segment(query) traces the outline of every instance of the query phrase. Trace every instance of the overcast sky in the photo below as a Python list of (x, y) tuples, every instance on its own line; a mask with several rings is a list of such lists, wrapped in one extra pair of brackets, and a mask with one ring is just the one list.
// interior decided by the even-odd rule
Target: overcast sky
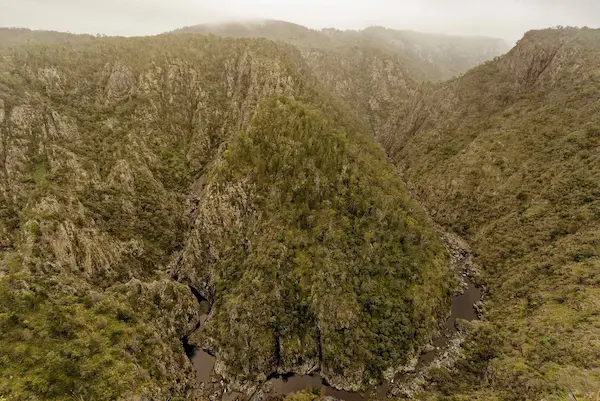
[(560, 25), (566, 25), (599, 27), (600, 23), (600, 0), (252, 0), (14, 0), (0, 0), (0, 26), (22, 27), (83, 33), (101, 33), (109, 35), (143, 35), (160, 33), (184, 26), (210, 22), (264, 18), (285, 20), (314, 28), (336, 27), (342, 29), (359, 29), (371, 25), (382, 25), (392, 28), (456, 34), (480, 35), (502, 37), (511, 41), (518, 39), (526, 30)]

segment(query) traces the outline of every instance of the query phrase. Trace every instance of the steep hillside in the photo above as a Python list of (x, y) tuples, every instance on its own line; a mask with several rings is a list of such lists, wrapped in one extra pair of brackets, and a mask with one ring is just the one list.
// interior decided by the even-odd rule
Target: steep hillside
[(437, 394), (463, 399), (540, 399), (549, 395), (590, 397), (600, 390), (600, 344), (599, 340), (600, 264), (600, 30), (559, 29), (529, 32), (506, 56), (472, 70), (464, 76), (440, 85), (426, 87), (414, 95), (413, 105), (396, 134), (380, 138), (413, 193), (437, 221), (469, 239), (483, 271), (487, 289), (486, 320), (472, 335), (467, 360), (455, 371), (440, 370), (434, 378)]
[(103, 38), (62, 46), (26, 46), (0, 59), (0, 201), (0, 395), (9, 399), (109, 399), (139, 396), (155, 399), (194, 398), (197, 383), (180, 341), (198, 328), (200, 309), (190, 285), (213, 304), (208, 322), (192, 338), (217, 355), (217, 371), (235, 386), (249, 388), (272, 373), (319, 370), (338, 387), (355, 388), (401, 365), (436, 332), (449, 308), (450, 281), (443, 247), (370, 136), (367, 125), (354, 117), (354, 111), (324, 92), (299, 52), (291, 46), (260, 40), (239, 40), (191, 35), (166, 35), (152, 38)]
[[(233, 388), (250, 392), (271, 374), (319, 372), (333, 386), (353, 390), (400, 369), (436, 332), (448, 310), (452, 280), (447, 269), (447, 255), (421, 209), (410, 201), (397, 172), (434, 221), (469, 241), (485, 287), (482, 321), (458, 325), (466, 337), (454, 366), (427, 369), (423, 386), (397, 381), (390, 385), (392, 395), (451, 400), (592, 399), (600, 389), (600, 135), (600, 30), (562, 29), (529, 32), (510, 52), (444, 83), (420, 83), (464, 72), (469, 66), (494, 55), (495, 40), (453, 38), (371, 28), (358, 32), (316, 31), (280, 21), (261, 24), (191, 27), (183, 31), (242, 37), (267, 37), (292, 44), (256, 39), (226, 39), (203, 35), (169, 34), (151, 38), (91, 38), (64, 44), (61, 34), (5, 53), (0, 64), (0, 399), (103, 399), (143, 396), (153, 399), (192, 399), (198, 395), (194, 373), (181, 345), (183, 337), (216, 355), (215, 371)], [(200, 327), (198, 297), (206, 297), (212, 306), (208, 320)], [(289, 400), (321, 400), (317, 394), (299, 393)]]
[(350, 51), (354, 53), (362, 51), (379, 51), (389, 57), (398, 58), (404, 69), (417, 81), (440, 80), (447, 79), (463, 73), (479, 64), (502, 54), (510, 49), (502, 39), (479, 37), (462, 37), (421, 33), (412, 31), (402, 31), (376, 27), (372, 27), (358, 31), (343, 31), (334, 29), (312, 30), (302, 26), (282, 21), (266, 20), (236, 23), (199, 25), (178, 29), (173, 33), (195, 33), (234, 37), (263, 38), (287, 42), (306, 50), (323, 50), (343, 53)]
[(311, 105), (281, 98), (263, 105), (253, 119), (249, 131), (235, 138), (207, 178), (191, 235), (183, 254), (178, 276), (198, 289), (209, 285), (208, 297), (213, 300), (216, 310), (199, 334), (216, 351), (218, 371), (226, 377), (263, 378), (271, 372), (304, 374), (317, 370), (334, 386), (356, 390), (368, 379), (380, 380), (384, 370), (406, 364), (415, 351), (414, 346), (431, 337), (431, 328), (443, 320), (439, 311), (448, 308), (445, 260), (434, 234), (421, 229), (424, 219), (411, 203), (376, 147), (366, 138), (358, 137), (354, 128)]

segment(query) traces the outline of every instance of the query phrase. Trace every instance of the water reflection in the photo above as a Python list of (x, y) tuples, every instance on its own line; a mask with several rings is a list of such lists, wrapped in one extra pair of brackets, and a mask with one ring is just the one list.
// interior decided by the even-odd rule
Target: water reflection
[[(199, 347), (189, 344), (187, 338), (183, 340), (184, 349), (192, 364), (196, 373), (197, 380), (200, 382), (208, 382), (209, 380), (215, 364), (216, 358)], [(204, 324), (208, 316), (210, 306), (207, 300), (203, 300), (200, 304), (200, 326)]]
[(482, 296), (481, 290), (471, 283), (469, 283), (469, 287), (463, 292), (465, 293), (452, 297), (451, 315), (446, 323), (446, 327), (452, 330), (456, 328), (454, 327), (456, 319), (462, 319), (470, 321), (475, 320), (478, 318), (473, 304), (481, 300)]
[[(273, 394), (284, 395), (304, 390), (316, 390), (325, 395), (346, 401), (365, 401), (385, 398), (389, 387), (387, 382), (364, 393), (360, 393), (337, 390), (326, 384), (318, 374), (300, 376), (288, 375), (270, 379), (273, 389)], [(461, 294), (454, 296), (451, 303), (451, 313), (445, 324), (442, 335), (433, 341), (434, 351), (423, 353), (420, 357), (417, 365), (417, 369), (436, 358), (457, 331), (456, 324), (456, 319), (477, 320), (477, 315), (473, 305), (482, 298), (482, 291), (470, 282), (468, 288)], [(214, 367), (215, 358), (200, 348), (190, 345), (184, 339), (184, 345), (186, 352), (194, 367), (198, 381), (208, 383)], [(202, 326), (208, 317), (209, 303), (203, 300), (200, 305), (202, 313), (200, 320)], [(222, 394), (222, 401), (230, 401), (243, 398), (241, 394), (232, 392)], [(395, 378), (402, 381), (403, 374)]]
[(457, 331), (456, 324), (456, 320), (459, 319), (470, 321), (479, 319), (474, 308), (473, 304), (481, 300), (482, 296), (482, 291), (470, 282), (468, 288), (461, 294), (457, 295), (452, 298), (451, 309), (451, 313), (445, 324), (442, 334), (432, 342), (434, 350), (421, 354), (417, 365), (417, 369), (423, 365), (434, 360), (438, 353), (439, 349), (447, 345), (451, 338)]
[(345, 391), (341, 390), (337, 390), (327, 385), (319, 375), (305, 375), (303, 376), (286, 376), (275, 378), (270, 380), (273, 386), (273, 391), (279, 395), (284, 395), (303, 390), (320, 390), (325, 396), (329, 396), (348, 401), (367, 401), (369, 398), (360, 393)]
[(192, 349), (188, 356), (190, 359), (196, 373), (197, 380), (200, 382), (208, 382), (214, 366), (216, 359), (215, 357), (209, 354), (200, 348), (195, 346), (194, 345)]

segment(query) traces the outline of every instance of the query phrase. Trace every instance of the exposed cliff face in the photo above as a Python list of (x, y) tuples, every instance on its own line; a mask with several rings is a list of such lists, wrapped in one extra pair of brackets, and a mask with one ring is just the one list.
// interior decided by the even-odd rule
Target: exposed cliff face
[(377, 138), (394, 131), (406, 112), (407, 106), (418, 86), (407, 71), (401, 59), (375, 49), (365, 48), (333, 52), (321, 50), (307, 50), (302, 52), (303, 58), (321, 84), (351, 107), (357, 119), (364, 121), (373, 136)]
[[(592, 339), (596, 322), (587, 318), (597, 303), (598, 249), (600, 162), (598, 158), (600, 55), (598, 29), (530, 31), (506, 56), (472, 70), (461, 78), (424, 89), (414, 103), (425, 106), (413, 108), (396, 136), (391, 135), (383, 142), (399, 167), (404, 179), (434, 218), (468, 238), (482, 266), (489, 293), (486, 303), (489, 321), (473, 336), (474, 340), (469, 346), (469, 363), (477, 367), (477, 375), (460, 370), (434, 377), (442, 392), (459, 390), (471, 397), (500, 393), (507, 397), (539, 397), (544, 394), (568, 391), (583, 395), (597, 390), (598, 372), (599, 349)], [(417, 127), (411, 121), (422, 121)]]
[[(281, 59), (255, 54), (250, 47), (224, 44), (218, 59), (206, 60), (202, 53), (209, 54), (216, 43), (199, 38), (195, 62), (183, 53), (172, 57), (149, 53), (139, 56), (126, 54), (128, 43), (108, 40), (100, 46), (82, 47), (55, 53), (23, 54), (6, 67), (12, 81), (5, 81), (3, 136), (2, 191), (5, 197), (8, 223), (15, 225), (24, 209), (30, 210), (29, 221), (39, 217), (38, 225), (45, 225), (43, 232), (54, 231), (56, 235), (42, 236), (39, 247), (53, 254), (60, 263), (91, 277), (101, 278), (106, 286), (121, 278), (107, 266), (118, 264), (135, 254), (125, 274), (140, 277), (153, 275), (157, 265), (168, 262), (170, 250), (176, 249), (182, 238), (185, 192), (194, 179), (217, 153), (221, 143), (248, 123), (254, 106), (264, 96), (285, 94), (294, 88), (294, 83)], [(170, 44), (168, 39), (144, 43), (159, 48)], [(90, 228), (84, 232), (74, 229), (77, 223)], [(96, 51), (97, 57), (91, 57), (86, 51)], [(72, 244), (91, 244), (80, 249)], [(70, 221), (59, 221), (62, 216), (68, 216)], [(60, 219), (47, 218), (55, 213)]]
[(571, 33), (568, 28), (564, 30), (529, 31), (512, 51), (498, 62), (499, 69), (513, 76), (514, 84), (513, 89), (521, 89), (534, 87), (538, 88), (554, 86), (560, 79), (569, 83), (574, 78), (578, 78), (582, 69), (589, 68), (584, 61), (585, 57), (584, 53), (590, 39), (575, 28)]
[(193, 396), (196, 383), (179, 339), (197, 327), (199, 318), (190, 284), (213, 302), (211, 317), (197, 338), (218, 356), (217, 372), (242, 386), (252, 385), (273, 372), (307, 372), (318, 368), (336, 385), (353, 389), (403, 360), (426, 339), (447, 308), (446, 255), (416, 206), (407, 199), (403, 185), (393, 177), (363, 124), (342, 102), (324, 94), (299, 51), (290, 46), (261, 40), (244, 41), (192, 36), (168, 35), (154, 38), (96, 39), (58, 48), (29, 47), (0, 60), (0, 167), (1, 337), (6, 356), (1, 362), (0, 393), (16, 398), (36, 397), (59, 398), (66, 394), (93, 400), (135, 394), (158, 399)]

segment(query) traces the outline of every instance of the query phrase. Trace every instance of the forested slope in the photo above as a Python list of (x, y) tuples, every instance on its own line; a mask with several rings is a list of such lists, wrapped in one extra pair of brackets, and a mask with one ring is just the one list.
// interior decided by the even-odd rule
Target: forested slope
[(566, 28), (530, 32), (505, 56), (476, 68), (461, 77), (442, 84), (422, 88), (411, 103), (415, 105), (394, 134), (380, 138), (413, 193), (436, 221), (452, 229), (470, 241), (484, 270), (484, 280), (487, 288), (486, 321), (472, 336), (469, 358), (456, 371), (439, 371), (437, 394), (470, 398), (535, 399), (552, 394), (592, 397), (600, 388), (599, 308), (600, 248), (600, 36), (599, 30)]
[(195, 330), (201, 317), (191, 285), (212, 302), (211, 316), (195, 339), (217, 356), (219, 374), (236, 386), (248, 388), (272, 373), (319, 369), (340, 387), (355, 388), (402, 364), (436, 332), (448, 310), (450, 283), (446, 253), (418, 206), (411, 202), (402, 183), (394, 177), (385, 157), (353, 110), (324, 91), (296, 48), (263, 40), (239, 40), (191, 35), (167, 35), (151, 38), (97, 38), (67, 45), (24, 46), (0, 59), (0, 261), (0, 343), (0, 394), (11, 399), (107, 399), (140, 395), (156, 399), (194, 398), (197, 382), (180, 340)]

